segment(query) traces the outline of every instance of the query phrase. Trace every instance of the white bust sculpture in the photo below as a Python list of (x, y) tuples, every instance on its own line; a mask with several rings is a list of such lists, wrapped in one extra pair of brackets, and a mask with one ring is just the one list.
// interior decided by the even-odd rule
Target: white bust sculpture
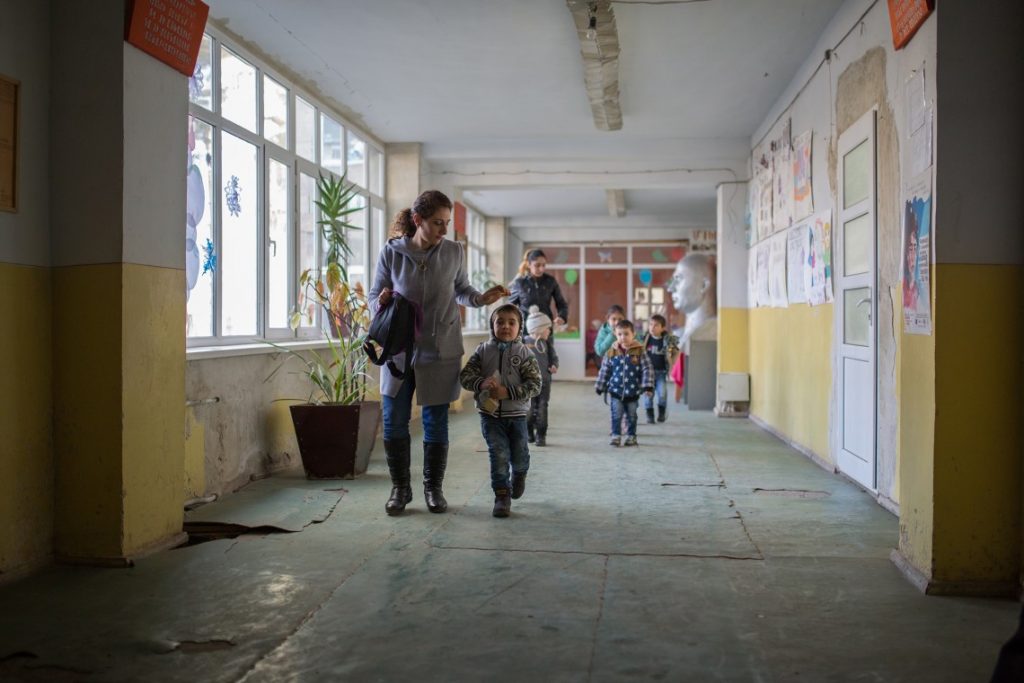
[(688, 343), (691, 338), (698, 340), (713, 340), (717, 338), (716, 308), (716, 292), (714, 267), (709, 258), (702, 254), (691, 254), (686, 256), (677, 263), (673, 276), (671, 293), (674, 307), (687, 315), (680, 338), (680, 342), (684, 349), (688, 349)]

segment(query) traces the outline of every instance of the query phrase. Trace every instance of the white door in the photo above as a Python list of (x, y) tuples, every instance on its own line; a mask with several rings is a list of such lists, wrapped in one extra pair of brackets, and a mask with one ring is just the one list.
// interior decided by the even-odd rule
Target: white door
[(835, 251), (837, 368), (839, 391), (838, 467), (842, 472), (874, 492), (876, 485), (876, 270), (876, 175), (875, 110), (872, 109), (841, 135), (839, 141), (839, 196)]

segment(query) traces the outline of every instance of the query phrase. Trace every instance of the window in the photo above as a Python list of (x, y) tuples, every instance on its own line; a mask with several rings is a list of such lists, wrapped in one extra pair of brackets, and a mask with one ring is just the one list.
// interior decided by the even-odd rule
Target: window
[[(470, 283), (478, 290), (484, 291), (494, 285), (493, 276), (488, 270), (485, 240), (485, 225), (483, 217), (471, 208), (466, 207), (467, 264), (466, 268)], [(469, 308), (466, 314), (466, 327), (470, 329), (477, 329), (486, 330), (488, 326), (489, 313), (487, 307)]]
[(382, 230), (384, 214), (384, 153), (362, 133), (356, 132), (338, 114), (314, 98), (297, 92), (297, 87), (272, 69), (211, 31), (203, 36), (196, 68), (189, 85), (186, 245), (187, 305), (186, 333), (189, 345), (218, 345), (262, 340), (320, 336), (319, 319), (293, 332), (288, 325), (292, 312), (305, 306), (296, 282), (303, 270), (320, 268), (325, 255), (319, 237), (316, 189), (319, 175), (348, 175), (357, 184), (356, 212), (349, 216), (352, 254), (347, 264), (351, 282), (364, 283), (382, 241), (375, 231)]

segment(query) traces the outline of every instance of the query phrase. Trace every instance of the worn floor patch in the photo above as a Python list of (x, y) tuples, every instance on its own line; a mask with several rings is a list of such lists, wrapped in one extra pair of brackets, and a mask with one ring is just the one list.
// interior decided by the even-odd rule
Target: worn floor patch
[(263, 490), (247, 488), (224, 499), (185, 513), (185, 530), (191, 532), (209, 531), (214, 528), (225, 527), (237, 529), (239, 533), (247, 529), (270, 529), (291, 532), (301, 531), (310, 524), (322, 522), (328, 518), (342, 497), (343, 492), (300, 488), (282, 488), (274, 490)]

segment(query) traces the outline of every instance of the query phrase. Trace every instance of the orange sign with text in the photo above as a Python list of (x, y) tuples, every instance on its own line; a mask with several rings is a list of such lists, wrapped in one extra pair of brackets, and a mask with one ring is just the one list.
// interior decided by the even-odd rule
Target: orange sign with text
[(127, 41), (131, 44), (188, 76), (193, 74), (210, 7), (200, 0), (134, 0), (130, 12)]
[(888, 0), (889, 15), (893, 38), (894, 48), (898, 50), (906, 45), (933, 10), (934, 0)]

